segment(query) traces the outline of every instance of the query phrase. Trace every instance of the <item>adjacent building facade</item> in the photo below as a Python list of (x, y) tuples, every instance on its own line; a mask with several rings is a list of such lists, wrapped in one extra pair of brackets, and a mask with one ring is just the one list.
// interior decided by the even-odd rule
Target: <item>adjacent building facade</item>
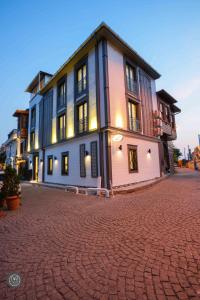
[(156, 92), (155, 80), (161, 75), (154, 69), (105, 24), (101, 24), (57, 72), (53, 75), (40, 71), (26, 89), (31, 95), (29, 110), (28, 141), (29, 167), (32, 171), (33, 180), (41, 182), (88, 187), (117, 187), (158, 178), (173, 169), (170, 147), (170, 141), (176, 138), (175, 113), (180, 112), (179, 108), (173, 104), (177, 101), (165, 91)]

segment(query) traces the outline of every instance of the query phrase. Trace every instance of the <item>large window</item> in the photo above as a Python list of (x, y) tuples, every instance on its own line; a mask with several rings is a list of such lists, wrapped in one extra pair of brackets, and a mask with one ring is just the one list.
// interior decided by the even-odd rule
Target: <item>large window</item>
[(34, 106), (31, 110), (31, 128), (35, 128), (36, 118), (36, 109)]
[(77, 95), (79, 95), (85, 92), (87, 88), (87, 66), (88, 65), (84, 64), (79, 68), (77, 70), (76, 76), (77, 82)]
[(129, 125), (129, 129), (133, 131), (140, 131), (140, 126), (139, 115), (138, 117), (139, 113), (139, 104), (136, 103), (129, 99), (128, 104), (128, 109)]
[(67, 81), (63, 80), (58, 84), (57, 91), (57, 108), (58, 110), (64, 107), (65, 107), (66, 103), (66, 82)]
[(137, 91), (137, 86), (136, 73), (136, 69), (130, 65), (128, 64), (126, 64), (126, 73), (127, 89), (131, 92), (136, 93)]
[(87, 131), (88, 124), (87, 109), (87, 102), (84, 103), (79, 105), (77, 109), (78, 109), (78, 133), (82, 133)]
[(47, 171), (48, 175), (52, 175), (53, 173), (53, 157), (51, 154), (49, 157), (48, 155), (47, 162)]
[(131, 173), (138, 172), (138, 167), (137, 150), (137, 146), (129, 145), (128, 146), (128, 162), (129, 172)]
[(66, 118), (65, 114), (63, 114), (59, 116), (58, 119), (58, 140), (60, 141), (66, 138)]
[(62, 153), (61, 165), (62, 163), (61, 167), (61, 174), (64, 175), (68, 175), (69, 173), (69, 152), (64, 152), (65, 153)]
[(33, 130), (30, 134), (30, 145), (31, 149), (34, 149), (35, 147), (35, 133)]

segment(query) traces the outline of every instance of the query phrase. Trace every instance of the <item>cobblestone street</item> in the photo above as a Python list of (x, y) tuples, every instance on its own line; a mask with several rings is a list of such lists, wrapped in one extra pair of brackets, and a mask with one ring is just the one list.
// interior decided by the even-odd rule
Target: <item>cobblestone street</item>
[[(0, 219), (0, 299), (39, 299), (44, 300), (49, 299), (56, 300), (67, 299), (71, 300), (78, 299), (111, 299), (167, 300), (180, 299), (200, 299), (200, 173), (184, 169), (175, 175), (146, 190), (126, 195), (119, 195), (108, 200), (103, 198), (66, 193), (62, 190), (24, 185), (22, 192), (22, 205), (18, 211), (8, 212), (6, 217)], [(21, 285), (17, 288), (12, 288), (7, 285), (8, 278), (11, 273), (18, 273), (21, 277)]]

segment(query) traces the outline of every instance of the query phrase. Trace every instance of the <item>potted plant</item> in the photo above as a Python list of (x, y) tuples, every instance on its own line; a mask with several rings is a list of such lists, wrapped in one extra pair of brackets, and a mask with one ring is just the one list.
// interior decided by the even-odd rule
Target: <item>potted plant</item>
[(7, 166), (5, 170), (5, 174), (3, 182), (3, 194), (5, 195), (6, 201), (7, 206), (8, 210), (15, 210), (19, 207), (20, 203), (19, 194), (19, 185), (20, 181), (15, 169), (10, 166)]

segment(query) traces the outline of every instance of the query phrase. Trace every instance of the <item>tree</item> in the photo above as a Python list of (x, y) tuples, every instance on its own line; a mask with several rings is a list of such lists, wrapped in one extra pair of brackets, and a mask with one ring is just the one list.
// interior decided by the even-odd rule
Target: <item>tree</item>
[(181, 151), (179, 150), (181, 149), (175, 148), (173, 149), (174, 161), (175, 162), (177, 163), (179, 159), (179, 157), (183, 156), (182, 155)]

